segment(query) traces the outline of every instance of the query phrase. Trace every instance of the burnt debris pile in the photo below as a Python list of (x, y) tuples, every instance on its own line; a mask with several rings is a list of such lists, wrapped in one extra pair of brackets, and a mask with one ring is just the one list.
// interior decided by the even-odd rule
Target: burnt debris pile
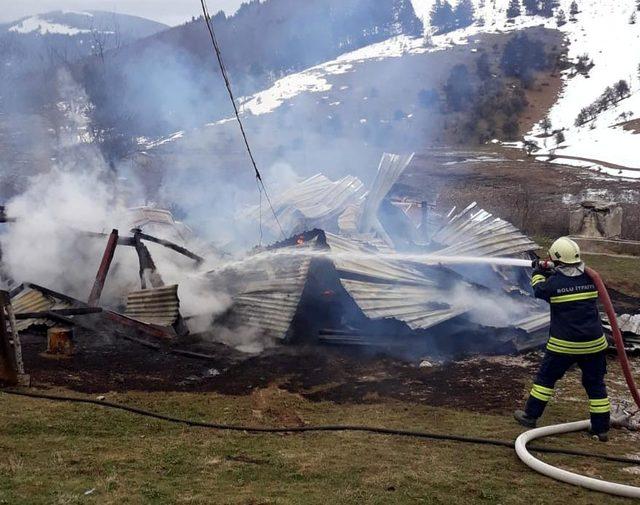
[[(392, 189), (413, 157), (384, 153), (373, 181), (368, 187), (357, 177), (349, 176), (333, 181), (319, 173), (273, 196), (273, 214), (262, 214), (261, 208), (247, 208), (242, 217), (248, 220), (262, 219), (266, 232), (275, 236), (283, 230), (289, 238), (235, 257), (206, 246), (194, 252), (186, 245), (195, 243), (191, 229), (175, 221), (169, 212), (146, 207), (130, 209), (130, 231), (123, 234), (114, 229), (110, 234), (75, 231), (75, 241), (100, 241), (105, 244), (93, 282), (74, 291), (87, 291), (86, 300), (40, 285), (37, 279), (23, 279), (12, 285), (9, 294), (15, 325), (3, 338), (19, 345), (20, 333), (47, 333), (47, 353), (72, 354), (75, 328), (97, 334), (96, 345), (124, 338), (154, 349), (191, 346), (198, 342), (221, 341), (241, 349), (258, 351), (272, 345), (327, 344), (373, 348), (404, 356), (447, 358), (483, 353), (517, 353), (539, 346), (546, 337), (548, 318), (546, 307), (532, 297), (526, 269), (489, 262), (448, 261), (457, 258), (532, 258), (536, 244), (507, 222), (477, 207), (475, 203), (442, 215), (426, 202), (414, 202), (393, 194)], [(116, 298), (103, 299), (102, 292), (112, 276), (136, 278), (133, 262), (120, 262), (124, 254), (137, 258), (139, 288), (126, 283)], [(175, 268), (175, 258), (180, 257), (180, 269)], [(60, 267), (73, 269), (73, 262)]]

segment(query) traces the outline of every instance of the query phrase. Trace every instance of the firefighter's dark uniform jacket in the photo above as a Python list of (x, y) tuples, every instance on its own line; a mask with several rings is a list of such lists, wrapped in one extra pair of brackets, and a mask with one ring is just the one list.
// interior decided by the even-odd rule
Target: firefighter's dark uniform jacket
[(604, 336), (597, 305), (598, 292), (592, 279), (580, 267), (569, 267), (572, 272), (579, 275), (570, 276), (563, 273), (563, 269), (557, 270), (547, 278), (543, 272), (535, 271), (531, 282), (535, 296), (550, 303), (551, 311), (550, 337), (547, 346), (547, 350), (562, 354), (592, 354), (606, 349), (608, 345)]
[(550, 335), (546, 347), (547, 351), (542, 362), (525, 409), (528, 415), (536, 418), (540, 417), (553, 394), (555, 384), (572, 365), (576, 364), (582, 369), (582, 383), (588, 394), (592, 425), (592, 430), (597, 433), (607, 432), (609, 428), (610, 405), (607, 395), (604, 379), (606, 372), (606, 357), (604, 352), (608, 346), (601, 323), (597, 303), (598, 293), (594, 282), (584, 271), (584, 265), (565, 266), (552, 271), (534, 270), (531, 283), (535, 296), (548, 302), (551, 311)]

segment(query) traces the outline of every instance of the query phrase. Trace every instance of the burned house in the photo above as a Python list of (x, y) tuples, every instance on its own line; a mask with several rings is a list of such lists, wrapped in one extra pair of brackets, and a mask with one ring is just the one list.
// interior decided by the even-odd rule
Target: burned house
[[(200, 332), (190, 323), (202, 313), (186, 313), (179, 300), (186, 286), (166, 284), (145, 243), (156, 243), (192, 262), (192, 274), (212, 292), (223, 293), (230, 301), (225, 311), (210, 309), (208, 339), (221, 326), (236, 332), (250, 332), (265, 340), (290, 344), (313, 343), (375, 347), (412, 355), (457, 356), (483, 352), (510, 353), (536, 347), (544, 341), (548, 324), (547, 307), (532, 297), (526, 270), (486, 264), (462, 264), (447, 260), (458, 257), (505, 257), (530, 258), (537, 245), (509, 224), (472, 204), (461, 210), (452, 209), (447, 215), (420, 212), (416, 223), (413, 206), (389, 197), (390, 191), (413, 157), (384, 154), (372, 184), (368, 188), (356, 177), (348, 176), (334, 182), (319, 173), (273, 198), (274, 216), (266, 218), (265, 225), (276, 230), (282, 227), (290, 237), (235, 260), (218, 260), (213, 270), (204, 269), (205, 258), (170, 240), (148, 234), (152, 230), (179, 241), (191, 230), (175, 222), (169, 214), (145, 207), (132, 210), (135, 223), (130, 235), (107, 235), (89, 234), (86, 238), (108, 242), (89, 299), (84, 302), (35, 284), (21, 284), (11, 292), (21, 331), (36, 326), (47, 328), (76, 325), (143, 341), (180, 342), (187, 334)], [(141, 289), (126, 293), (119, 308), (100, 307), (100, 296), (117, 246), (133, 249), (138, 257)], [(249, 218), (260, 209), (248, 209)]]
[[(416, 227), (401, 207), (388, 199), (388, 193), (410, 161), (411, 157), (384, 154), (371, 189), (366, 190), (358, 179), (349, 176), (334, 182), (321, 175), (311, 177), (274, 199), (275, 212), (281, 224), (292, 236), (231, 265), (207, 273), (211, 283), (222, 287), (232, 295), (233, 304), (220, 323), (237, 328), (254, 328), (268, 338), (285, 342), (316, 342), (387, 347), (406, 352), (450, 355), (480, 352), (511, 352), (538, 346), (546, 336), (548, 317), (546, 306), (532, 298), (526, 271), (519, 269), (480, 265), (446, 266), (446, 258), (457, 256), (509, 256), (529, 258), (537, 246), (511, 225), (472, 204), (460, 212), (453, 210), (446, 216), (430, 216), (435, 226), (429, 242), (419, 244), (404, 230)], [(394, 207), (395, 215), (380, 211), (386, 206)], [(391, 227), (385, 221), (401, 225)]]

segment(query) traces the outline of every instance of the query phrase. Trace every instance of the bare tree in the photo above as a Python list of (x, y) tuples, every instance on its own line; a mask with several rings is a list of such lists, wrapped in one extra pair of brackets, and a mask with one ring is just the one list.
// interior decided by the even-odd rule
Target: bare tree
[(106, 48), (108, 38), (108, 34), (103, 30), (99, 29), (94, 26), (92, 21), (90, 35), (91, 33), (91, 54), (100, 58), (101, 62), (104, 63), (104, 55)]

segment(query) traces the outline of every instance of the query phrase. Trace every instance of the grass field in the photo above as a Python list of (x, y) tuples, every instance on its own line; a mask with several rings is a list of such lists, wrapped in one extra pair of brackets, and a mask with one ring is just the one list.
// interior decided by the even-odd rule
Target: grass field
[(640, 258), (619, 257), (585, 254), (584, 256), (586, 263), (600, 273), (607, 285), (630, 296), (640, 297), (640, 275), (638, 275), (640, 268)]
[[(0, 503), (14, 504), (137, 503), (293, 504), (484, 503), (621, 503), (626, 502), (565, 485), (538, 475), (523, 466), (512, 451), (505, 448), (352, 433), (337, 433), (294, 435), (254, 435), (207, 430), (176, 425), (93, 406), (47, 402), (0, 394)], [(395, 402), (372, 405), (340, 405), (310, 402), (271, 386), (244, 397), (232, 397), (213, 394), (157, 393), (109, 394), (106, 399), (200, 420), (272, 425), (287, 415), (306, 423), (354, 423), (511, 439), (521, 431), (507, 415), (490, 415)], [(638, 484), (640, 478), (616, 463), (546, 454), (543, 459), (594, 476)], [(560, 389), (560, 400), (551, 404), (544, 423), (585, 418), (586, 406), (575, 376)], [(547, 444), (627, 455), (639, 440), (633, 433), (616, 431), (610, 444), (599, 444), (580, 434), (549, 440)]]

